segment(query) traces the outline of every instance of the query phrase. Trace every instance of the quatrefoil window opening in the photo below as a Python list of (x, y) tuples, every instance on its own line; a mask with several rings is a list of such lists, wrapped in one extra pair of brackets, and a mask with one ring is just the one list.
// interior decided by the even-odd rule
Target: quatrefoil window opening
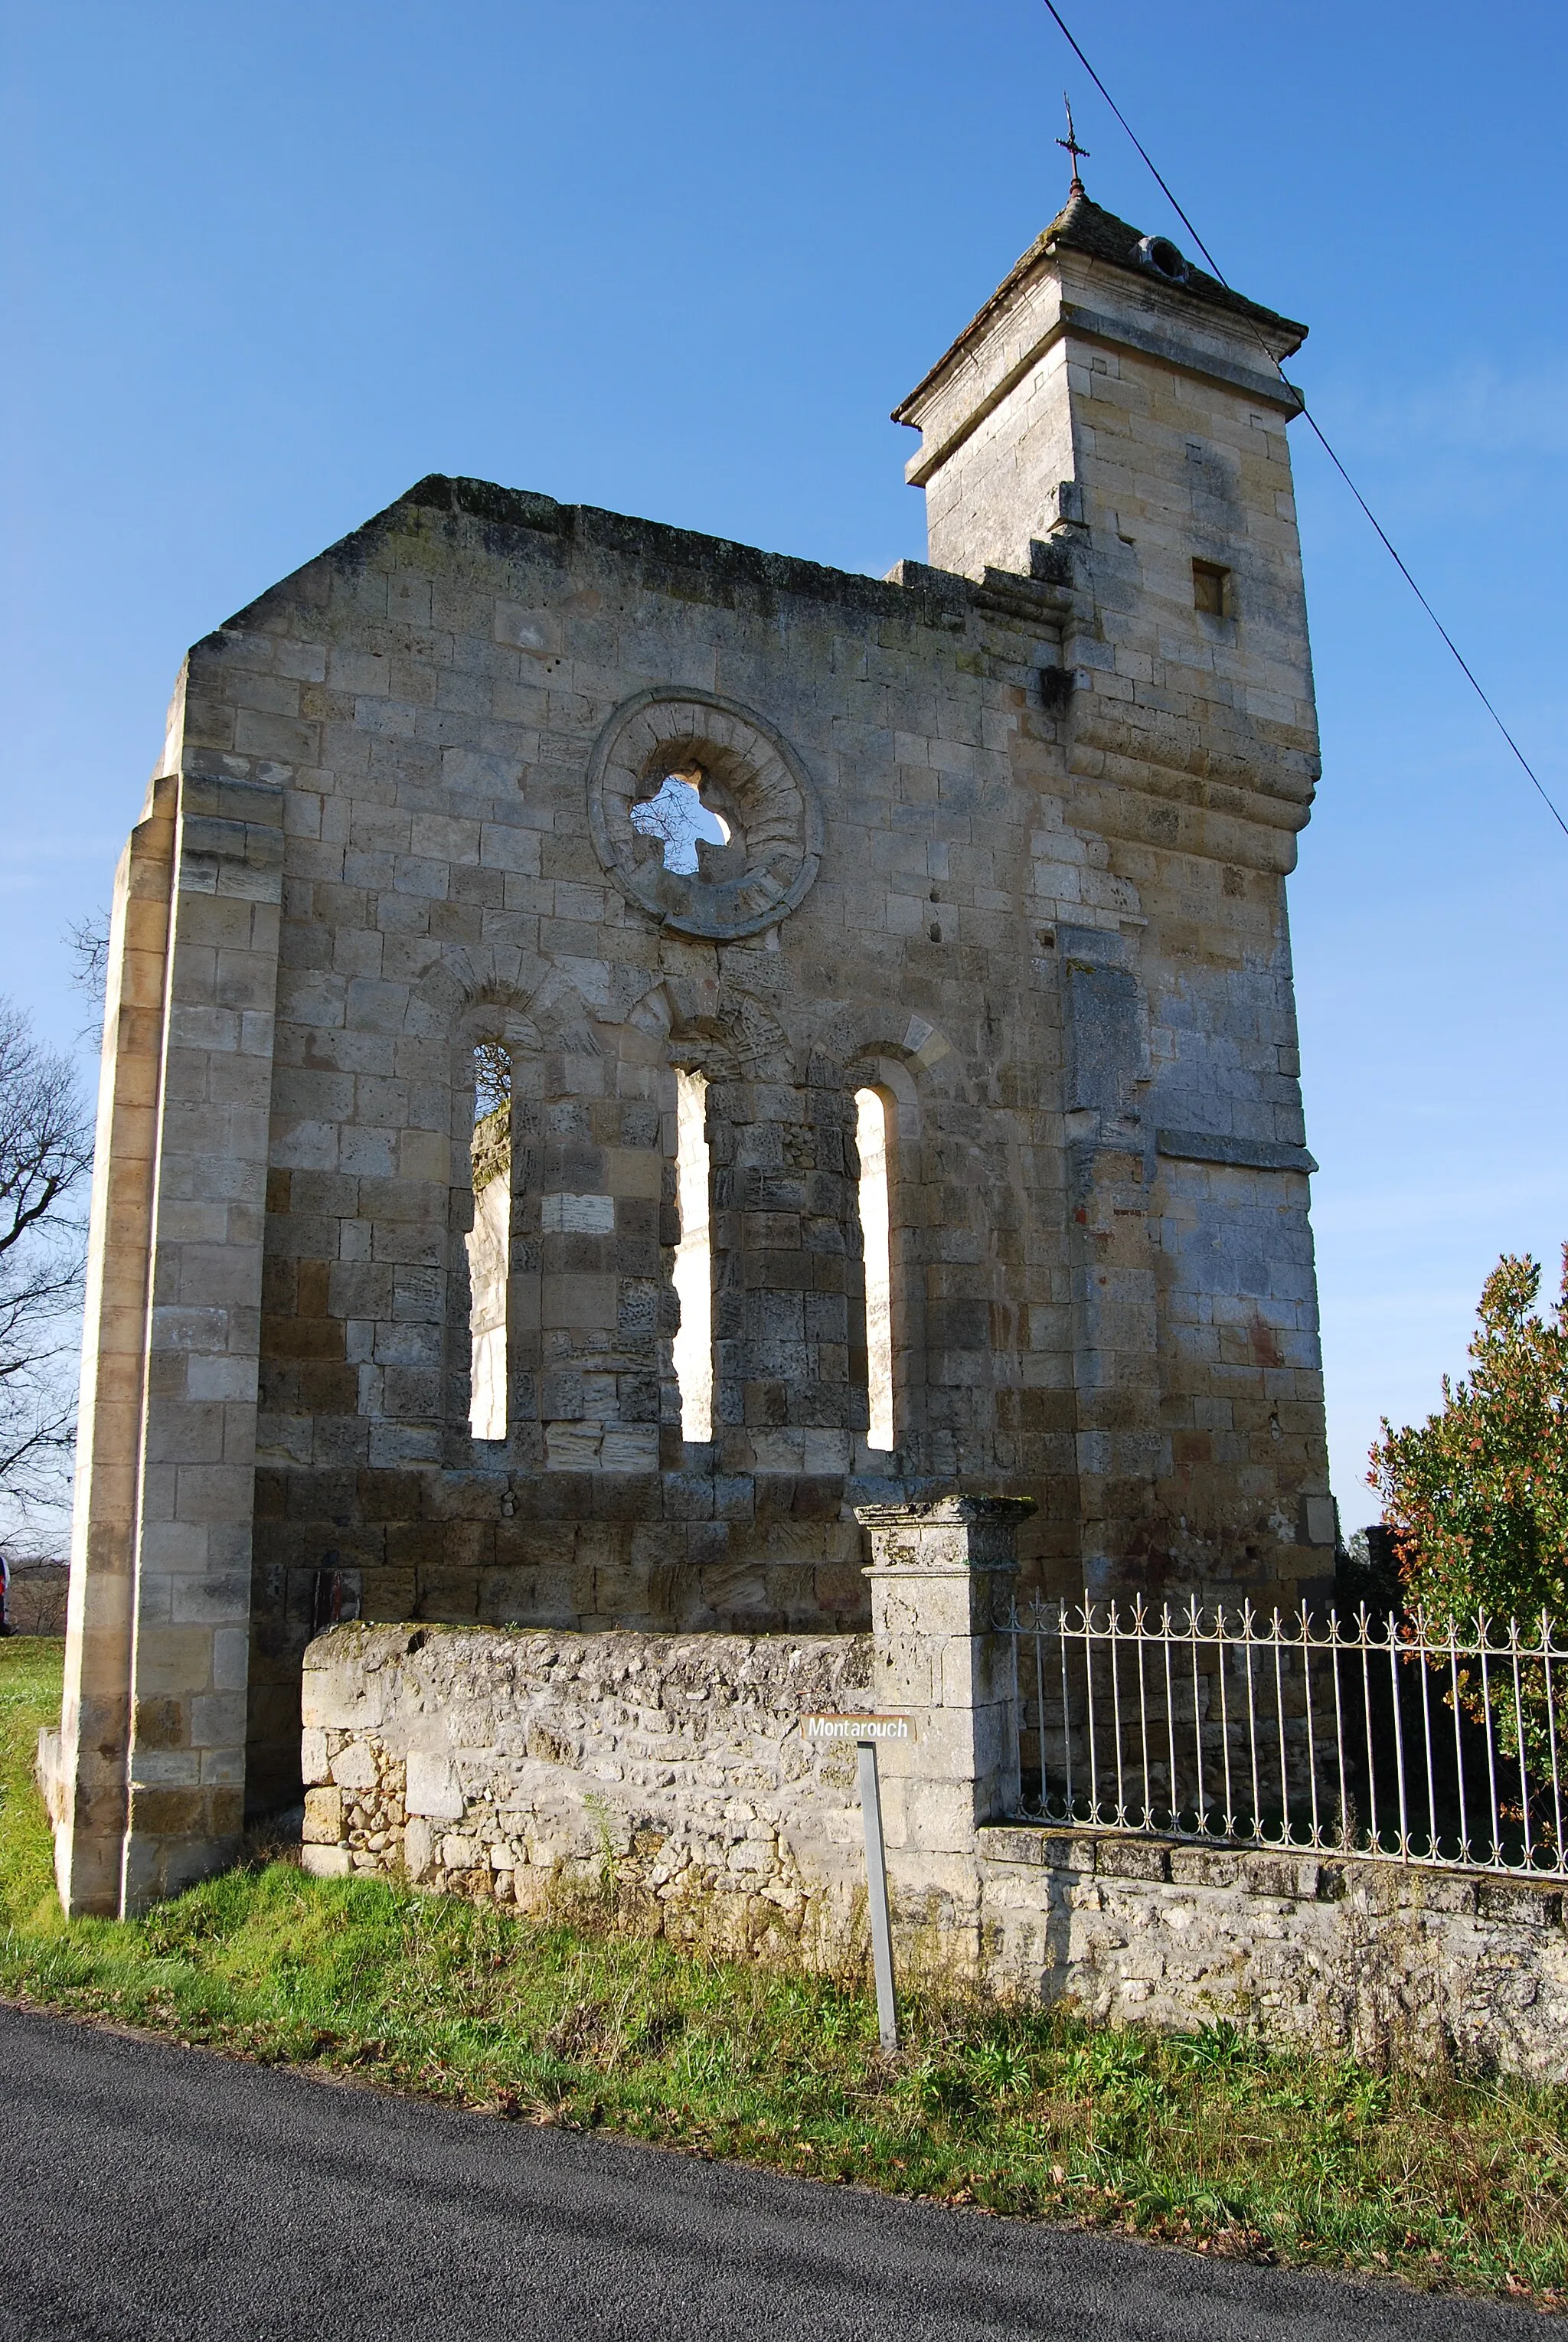
[(700, 872), (699, 845), (723, 846), (730, 842), (732, 829), (724, 818), (702, 802), (703, 766), (694, 763), (666, 774), (654, 796), (630, 807), (631, 825), (642, 835), (664, 840), (663, 865), (666, 871), (684, 876)]
[(631, 905), (671, 932), (729, 942), (774, 927), (800, 904), (818, 873), (823, 838), (822, 811), (812, 780), (793, 746), (756, 713), (714, 694), (652, 686), (624, 702), (606, 720), (594, 744), (585, 777), (590, 833), (598, 861)]

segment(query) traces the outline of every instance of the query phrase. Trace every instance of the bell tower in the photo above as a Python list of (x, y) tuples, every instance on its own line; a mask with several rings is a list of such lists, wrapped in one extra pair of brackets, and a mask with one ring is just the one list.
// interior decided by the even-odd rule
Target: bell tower
[[(1233, 553), (1243, 536), (1256, 540), (1244, 567), (1264, 575), (1296, 549), (1291, 514), (1279, 506), (1290, 485), (1283, 447), (1266, 445), (1300, 405), (1278, 367), (1304, 340), (1306, 328), (1235, 294), (1192, 265), (1167, 238), (1147, 235), (1090, 200), (1077, 178), (1067, 204), (894, 416), (923, 435), (905, 476), (925, 491), (930, 563), (978, 579), (986, 565), (1028, 574), (1032, 546), (1067, 528), (1108, 529), (1110, 540), (1193, 556), (1189, 540), (1223, 534)], [(1206, 443), (1213, 443), (1210, 476), (1201, 477)]]
[(1054, 597), (1061, 649), (1045, 649), (1027, 771), (1038, 796), (1028, 923), (1057, 1030), (1061, 1158), (1073, 1262), (1075, 1433), (1083, 1568), (1091, 1586), (1169, 1582), (1280, 1592), (1325, 1576), (1336, 1532), (1328, 1487), (1304, 1144), (1284, 886), (1319, 773), (1315, 710), (1286, 426), (1301, 405), (1279, 369), (1306, 328), (1225, 288), (1169, 242), (1113, 215), (1084, 190), (1075, 140), (1069, 202), (894, 415), (922, 435), (906, 476), (925, 494), (930, 564), (995, 593)]

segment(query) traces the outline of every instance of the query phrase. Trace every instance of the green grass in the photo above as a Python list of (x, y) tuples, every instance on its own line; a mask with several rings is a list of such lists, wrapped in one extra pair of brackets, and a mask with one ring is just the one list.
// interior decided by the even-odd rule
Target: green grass
[(1143, 2234), (1215, 2254), (1393, 2272), (1414, 2283), (1533, 2297), (1545, 2307), (1568, 2307), (1568, 2090), (1369, 2068), (1348, 2058), (1269, 2053), (1223, 2025), (1183, 2037), (1091, 2027), (1064, 2012), (927, 1997), (905, 2008), (907, 2048), (885, 2060), (864, 1984), (709, 1957), (635, 1933), (607, 1900), (585, 1900), (543, 1924), (376, 1881), (314, 1882), (287, 1862), (261, 1860), (188, 1892), (137, 1924), (64, 1923), (54, 1901), (46, 1827), (29, 1775), (37, 1726), (58, 1712), (59, 1644), (0, 1642), (0, 1997), (84, 2018), (113, 2020), (266, 2062), (313, 2066), (526, 2121), (603, 2127), (691, 2151), (988, 2211)]

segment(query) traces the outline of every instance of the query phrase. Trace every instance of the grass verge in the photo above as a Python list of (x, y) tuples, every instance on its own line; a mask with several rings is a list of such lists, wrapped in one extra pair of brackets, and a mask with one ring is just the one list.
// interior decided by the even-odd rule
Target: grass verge
[(905, 2009), (907, 2048), (884, 2059), (864, 1985), (707, 1957), (628, 1931), (608, 1904), (582, 1903), (544, 1924), (375, 1881), (315, 1882), (285, 1861), (261, 1861), (201, 1886), (137, 1923), (63, 1922), (54, 1897), (46, 1825), (30, 1776), (37, 1728), (58, 1711), (60, 1645), (0, 1642), (0, 1998), (79, 2017), (124, 2023), (265, 2062), (315, 2066), (521, 2120), (610, 2128), (685, 2150), (978, 2209), (1144, 2235), (1217, 2255), (1394, 2273), (1411, 2282), (1532, 2297), (1546, 2309), (1568, 2307), (1568, 2089), (1373, 2070), (1349, 2058), (1269, 2053), (1224, 2025), (1178, 2037), (1089, 2027), (1065, 2011), (930, 1998)]

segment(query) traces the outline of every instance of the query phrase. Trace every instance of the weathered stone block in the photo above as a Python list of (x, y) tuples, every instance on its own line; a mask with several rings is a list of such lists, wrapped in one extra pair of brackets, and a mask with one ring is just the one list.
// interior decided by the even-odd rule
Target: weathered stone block
[(1048, 1842), (1044, 1832), (1034, 1827), (991, 1824), (976, 1831), (976, 1853), (981, 1861), (1038, 1867), (1044, 1866), (1048, 1858)]
[(330, 1772), (333, 1783), (340, 1789), (352, 1791), (371, 1790), (375, 1787), (378, 1776), (375, 1756), (369, 1746), (362, 1740), (352, 1740), (331, 1761)]
[(307, 1790), (305, 1802), (304, 1843), (307, 1846), (335, 1846), (342, 1840), (344, 1830), (344, 1802), (341, 1789), (335, 1787), (318, 1787)]
[(1106, 1836), (1096, 1840), (1095, 1875), (1102, 1879), (1125, 1879), (1166, 1880), (1170, 1875), (1170, 1851), (1163, 1845)]
[(1244, 1890), (1251, 1895), (1288, 1898), (1315, 1898), (1317, 1891), (1317, 1867), (1315, 1862), (1304, 1862), (1299, 1857), (1284, 1855), (1252, 1854), (1245, 1857), (1241, 1870)]
[(307, 1842), (301, 1848), (301, 1867), (307, 1874), (319, 1877), (329, 1878), (349, 1876), (354, 1867), (353, 1857), (347, 1846)]
[(1484, 1879), (1478, 1883), (1476, 1893), (1477, 1908), (1481, 1918), (1521, 1924), (1534, 1928), (1561, 1925), (1563, 1902), (1562, 1892), (1493, 1879)]

